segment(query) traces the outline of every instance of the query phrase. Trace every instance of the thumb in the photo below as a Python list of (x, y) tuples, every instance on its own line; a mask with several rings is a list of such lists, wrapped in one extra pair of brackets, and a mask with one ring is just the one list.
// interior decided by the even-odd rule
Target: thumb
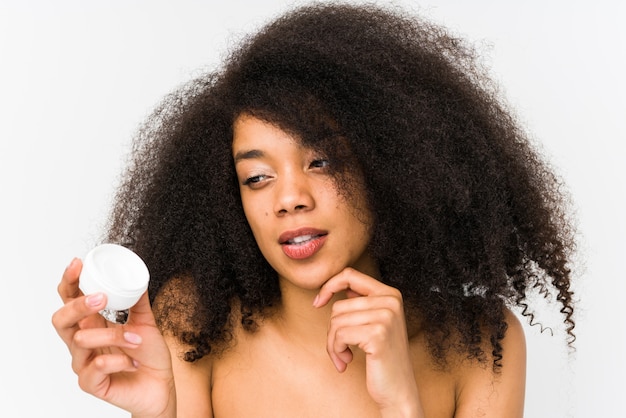
[(130, 308), (130, 312), (129, 321), (137, 325), (142, 324), (146, 324), (153, 325), (155, 322), (148, 295), (147, 290), (140, 298), (134, 306)]

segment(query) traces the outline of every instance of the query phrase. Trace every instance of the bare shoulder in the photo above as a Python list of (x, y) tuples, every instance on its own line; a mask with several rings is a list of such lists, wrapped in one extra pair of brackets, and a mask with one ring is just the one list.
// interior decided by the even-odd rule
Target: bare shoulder
[(209, 355), (190, 363), (184, 359), (184, 354), (189, 347), (184, 346), (169, 330), (174, 328), (185, 331), (190, 326), (189, 315), (190, 309), (194, 308), (198, 300), (191, 279), (181, 278), (173, 278), (165, 285), (154, 299), (153, 308), (154, 313), (170, 351), (175, 382), (177, 402), (177, 416), (185, 416), (212, 417), (211, 392), (211, 380), (213, 359)]
[(455, 417), (460, 418), (487, 417), (523, 417), (526, 373), (526, 343), (523, 329), (517, 317), (507, 309), (505, 316), (508, 327), (504, 338), (501, 343), (503, 348), (501, 366), (495, 372), (490, 361), (484, 364), (468, 360), (459, 363), (460, 367), (456, 370), (457, 374), (457, 403)]

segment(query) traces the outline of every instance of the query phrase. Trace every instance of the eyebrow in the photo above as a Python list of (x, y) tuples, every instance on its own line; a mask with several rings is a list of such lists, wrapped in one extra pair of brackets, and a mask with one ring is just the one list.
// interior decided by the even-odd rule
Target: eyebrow
[(248, 159), (260, 158), (264, 156), (264, 152), (260, 150), (254, 149), (252, 150), (246, 150), (240, 151), (235, 154), (234, 159), (235, 164), (239, 162), (240, 161)]

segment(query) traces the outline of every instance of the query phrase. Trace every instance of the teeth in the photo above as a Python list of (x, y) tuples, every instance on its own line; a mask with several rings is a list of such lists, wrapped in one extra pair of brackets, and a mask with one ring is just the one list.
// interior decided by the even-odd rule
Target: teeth
[(304, 236), (299, 236), (292, 239), (290, 242), (295, 244), (299, 244), (303, 242), (307, 241), (313, 238), (313, 235), (302, 235)]

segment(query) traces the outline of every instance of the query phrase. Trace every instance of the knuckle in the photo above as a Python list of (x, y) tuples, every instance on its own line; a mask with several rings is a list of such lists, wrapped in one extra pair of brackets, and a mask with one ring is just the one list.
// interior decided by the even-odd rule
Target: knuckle
[(402, 296), (400, 292), (394, 289), (390, 294), (386, 294), (381, 298), (384, 302), (383, 301), (383, 306), (395, 312), (399, 312), (403, 311), (404, 307)]
[(386, 339), (388, 334), (388, 328), (386, 325), (379, 323), (373, 325), (371, 329), (372, 331), (372, 337), (377, 340), (381, 341)]
[(332, 320), (336, 319), (340, 314), (342, 312), (341, 307), (340, 301), (338, 301), (333, 304), (331, 308), (331, 316), (330, 314), (331, 320)]
[(51, 323), (55, 330), (60, 334), (66, 330), (66, 328), (70, 328), (72, 327), (70, 319), (68, 317), (68, 313), (66, 307), (64, 306), (52, 314), (51, 319)]
[(60, 314), (58, 310), (55, 312), (54, 312), (51, 318), (51, 322), (54, 328), (58, 330), (60, 327), (60, 321), (59, 316)]
[(336, 336), (335, 340), (342, 340), (345, 338), (346, 332), (345, 328), (338, 328), (335, 332), (335, 336)]
[(327, 332), (327, 337), (328, 341), (337, 338), (337, 334), (338, 330), (336, 323), (332, 322), (329, 325)]
[(94, 358), (93, 362), (94, 366), (97, 370), (103, 370), (106, 364), (105, 360), (102, 356), (98, 356)]
[(397, 307), (393, 305), (393, 307), (385, 309), (382, 310), (383, 317), (386, 323), (387, 322), (388, 323), (395, 320), (397, 317), (397, 312), (395, 308)]
[(85, 392), (90, 393), (90, 387), (89, 382), (85, 375), (83, 373), (79, 373), (78, 376), (78, 385), (81, 390)]
[(326, 344), (326, 350), (328, 354), (331, 354), (334, 350), (335, 339), (333, 338), (328, 338)]
[(402, 293), (396, 288), (391, 288), (390, 293), (390, 294), (392, 297), (400, 302), (402, 302), (403, 296), (402, 298)]
[(348, 277), (351, 273), (352, 275), (352, 268), (350, 267), (345, 267), (342, 271), (341, 270), (337, 276), (342, 277)]
[(386, 329), (388, 325), (392, 323), (396, 317), (395, 312), (390, 309), (382, 309), (380, 312), (380, 317), (381, 321), (382, 322), (377, 325), (379, 326), (385, 329)]
[(398, 312), (403, 310), (403, 304), (402, 297), (398, 292), (398, 295), (394, 297), (391, 298), (391, 308), (396, 311), (398, 311)]
[(75, 358), (72, 358), (71, 366), (72, 370), (76, 375), (80, 377), (80, 372), (82, 368), (80, 366)]
[(80, 331), (75, 332), (72, 338), (72, 344), (73, 346), (82, 347), (84, 346), (86, 339), (84, 335), (84, 333), (79, 330)]

